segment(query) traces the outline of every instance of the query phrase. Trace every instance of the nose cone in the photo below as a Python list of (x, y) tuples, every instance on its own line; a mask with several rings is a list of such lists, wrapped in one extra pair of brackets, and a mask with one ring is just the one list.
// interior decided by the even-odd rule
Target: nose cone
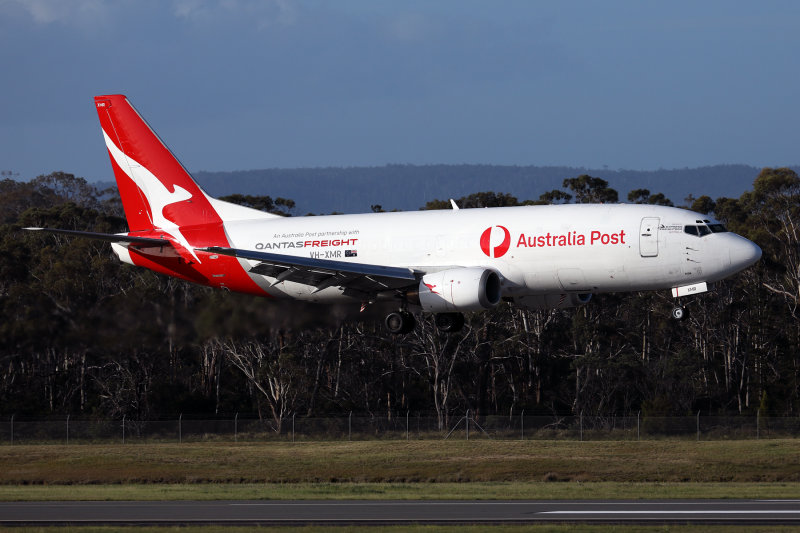
[(740, 237), (731, 244), (729, 250), (732, 270), (739, 271), (744, 269), (756, 263), (761, 258), (762, 252), (759, 246), (747, 239)]

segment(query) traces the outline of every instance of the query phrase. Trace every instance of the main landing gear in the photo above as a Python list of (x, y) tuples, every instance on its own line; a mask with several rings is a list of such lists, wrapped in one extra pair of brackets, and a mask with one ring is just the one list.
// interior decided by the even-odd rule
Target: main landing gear
[[(411, 332), (416, 325), (416, 321), (413, 315), (406, 310), (400, 310), (389, 314), (385, 319), (385, 324), (388, 330), (393, 334), (406, 334)], [(439, 313), (435, 315), (435, 323), (438, 330), (444, 333), (451, 333), (460, 331), (464, 325), (464, 318), (463, 313)]]
[(414, 328), (416, 324), (416, 321), (413, 315), (409, 312), (405, 310), (402, 310), (390, 313), (385, 319), (385, 324), (390, 333), (395, 334), (406, 334), (411, 332)]
[[(398, 292), (397, 296), (400, 301), (400, 309), (387, 315), (384, 322), (387, 329), (393, 334), (406, 334), (412, 332), (416, 325), (416, 321), (413, 314), (408, 311), (409, 303), (409, 296), (408, 292)], [(463, 327), (465, 322), (464, 315), (459, 312), (445, 312), (441, 313), (436, 313), (434, 318), (437, 329), (441, 332), (446, 333), (451, 333), (460, 331)], [(414, 304), (420, 304), (417, 299)]]
[(448, 333), (460, 331), (464, 325), (464, 316), (462, 313), (453, 312), (449, 313), (439, 313), (435, 315), (435, 322), (439, 331)]

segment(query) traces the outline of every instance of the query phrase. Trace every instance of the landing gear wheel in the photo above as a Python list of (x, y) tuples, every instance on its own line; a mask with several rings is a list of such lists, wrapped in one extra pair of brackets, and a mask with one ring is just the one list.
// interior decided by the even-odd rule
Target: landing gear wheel
[(393, 334), (406, 334), (412, 331), (416, 325), (416, 321), (411, 313), (403, 311), (389, 313), (385, 319), (385, 324), (388, 330)]
[(464, 317), (462, 313), (440, 313), (435, 315), (435, 322), (439, 331), (448, 333), (460, 331), (464, 325)]
[(672, 310), (672, 318), (678, 321), (684, 321), (689, 317), (689, 313), (687, 309), (683, 307), (677, 306)]

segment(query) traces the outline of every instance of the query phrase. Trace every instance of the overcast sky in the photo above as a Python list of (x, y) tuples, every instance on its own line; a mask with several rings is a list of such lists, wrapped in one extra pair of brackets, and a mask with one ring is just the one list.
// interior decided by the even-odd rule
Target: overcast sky
[(446, 163), (557, 165), (642, 169), (694, 167), (722, 163), (744, 163), (758, 166), (799, 164), (800, 137), (800, 1), (496, 1), (433, 1), (129, 0), (0, 0), (0, 169), (18, 172), (23, 179), (61, 169), (96, 181), (112, 178), (92, 99), (97, 94), (124, 93), (191, 171), (290, 167)]

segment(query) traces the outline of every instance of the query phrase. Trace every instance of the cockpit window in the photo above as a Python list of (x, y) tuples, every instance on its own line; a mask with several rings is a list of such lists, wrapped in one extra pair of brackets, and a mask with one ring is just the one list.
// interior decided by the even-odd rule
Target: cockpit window
[(684, 226), (684, 232), (690, 235), (702, 237), (708, 235), (712, 233), (719, 233), (728, 231), (722, 224), (711, 224), (707, 225), (703, 224), (697, 225), (690, 225)]

